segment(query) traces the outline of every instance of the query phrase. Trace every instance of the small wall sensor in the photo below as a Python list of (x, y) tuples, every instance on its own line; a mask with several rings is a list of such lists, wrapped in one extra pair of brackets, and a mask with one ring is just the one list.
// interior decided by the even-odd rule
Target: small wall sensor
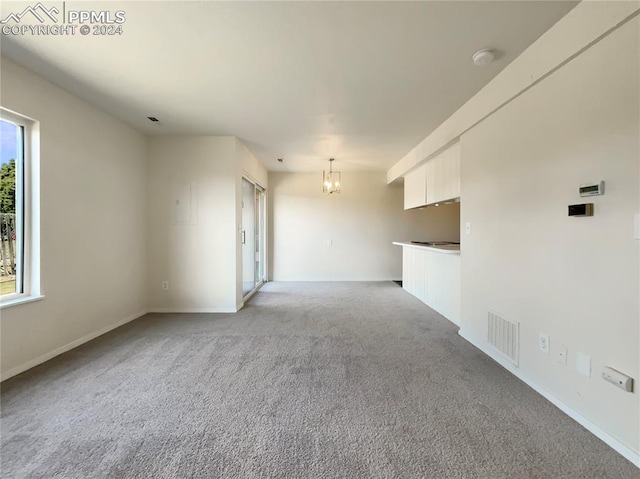
[(276, 160), (280, 163), (284, 162), (283, 161), (283, 158), (279, 158)]
[(579, 188), (579, 193), (581, 197), (595, 196), (604, 194), (604, 180), (596, 183), (591, 183), (581, 184)]

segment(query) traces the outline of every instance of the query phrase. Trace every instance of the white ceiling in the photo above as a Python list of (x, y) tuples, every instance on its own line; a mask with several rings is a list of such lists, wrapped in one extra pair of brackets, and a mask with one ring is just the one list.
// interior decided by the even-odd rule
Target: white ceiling
[[(66, 9), (126, 11), (126, 22), (121, 36), (3, 36), (2, 53), (142, 131), (152, 134), (237, 135), (271, 171), (317, 171), (326, 166), (327, 157), (335, 157), (336, 170), (388, 169), (493, 78), (504, 67), (575, 6), (576, 2), (508, 1), (373, 2), (144, 2), (66, 2)], [(475, 50), (492, 46), (501, 53), (497, 61), (487, 67), (473, 67), (470, 58)], [(2, 18), (30, 4), (2, 1)], [(163, 124), (151, 124), (145, 117), (157, 116)], [(46, 2), (48, 7), (63, 2)]]

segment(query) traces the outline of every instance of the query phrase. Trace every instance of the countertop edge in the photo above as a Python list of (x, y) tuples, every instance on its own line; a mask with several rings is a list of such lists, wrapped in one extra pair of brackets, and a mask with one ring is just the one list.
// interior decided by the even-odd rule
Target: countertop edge
[(445, 248), (430, 246), (423, 245), (407, 242), (392, 242), (393, 245), (397, 245), (399, 246), (427, 250), (440, 253), (460, 255), (460, 250), (458, 247), (457, 249)]

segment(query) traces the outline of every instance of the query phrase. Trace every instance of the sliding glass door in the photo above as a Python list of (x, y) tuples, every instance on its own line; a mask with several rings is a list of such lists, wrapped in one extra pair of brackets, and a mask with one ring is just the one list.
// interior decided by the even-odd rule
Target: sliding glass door
[(265, 192), (263, 188), (243, 177), (242, 186), (242, 229), (243, 297), (252, 292), (264, 282), (265, 274)]

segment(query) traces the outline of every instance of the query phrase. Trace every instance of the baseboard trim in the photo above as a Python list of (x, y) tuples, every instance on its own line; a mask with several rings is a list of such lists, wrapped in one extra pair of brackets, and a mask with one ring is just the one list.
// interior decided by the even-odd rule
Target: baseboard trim
[(37, 357), (11, 369), (5, 372), (0, 375), (0, 381), (4, 381), (47, 361), (55, 357), (79, 346), (121, 326), (145, 315), (148, 311), (142, 311), (129, 316), (119, 321), (99, 330), (77, 339), (63, 346)]
[(217, 313), (235, 313), (238, 311), (233, 308), (228, 309), (210, 308), (153, 308), (148, 311), (150, 313), (208, 313), (212, 314)]
[(640, 468), (640, 455), (605, 431), (562, 401), (557, 397), (525, 376), (509, 362), (502, 358), (486, 344), (478, 343), (463, 330), (459, 329), (459, 335), (499, 364), (540, 394), (566, 414), (608, 445), (628, 460), (637, 467)]

